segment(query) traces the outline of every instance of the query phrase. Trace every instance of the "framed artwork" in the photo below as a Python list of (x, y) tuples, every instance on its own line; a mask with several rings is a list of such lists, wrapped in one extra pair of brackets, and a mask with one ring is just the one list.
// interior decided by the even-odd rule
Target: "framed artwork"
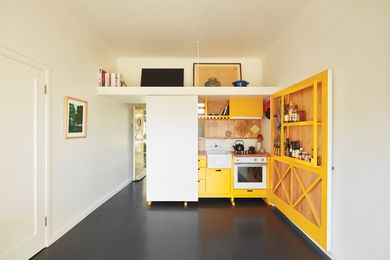
[(83, 138), (87, 137), (87, 121), (88, 105), (87, 101), (82, 100), (66, 96), (64, 100), (65, 121), (64, 125), (65, 129), (65, 139), (76, 138)]
[(242, 79), (241, 67), (241, 63), (193, 63), (193, 86), (232, 86), (232, 82), (237, 81)]

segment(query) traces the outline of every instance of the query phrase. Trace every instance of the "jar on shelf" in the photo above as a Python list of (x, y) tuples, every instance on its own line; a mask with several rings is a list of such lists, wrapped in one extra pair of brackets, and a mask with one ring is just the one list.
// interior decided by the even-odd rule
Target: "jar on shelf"
[(214, 77), (210, 77), (208, 80), (208, 81), (205, 82), (205, 86), (209, 87), (216, 86), (221, 86), (221, 83), (217, 80), (218, 79)]

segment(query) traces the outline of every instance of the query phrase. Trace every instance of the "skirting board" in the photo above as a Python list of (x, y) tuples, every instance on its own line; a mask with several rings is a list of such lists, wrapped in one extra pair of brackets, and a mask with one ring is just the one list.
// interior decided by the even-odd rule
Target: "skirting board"
[(132, 180), (127, 180), (121, 184), (116, 188), (104, 196), (85, 210), (82, 212), (77, 216), (69, 221), (64, 225), (57, 231), (53, 233), (51, 237), (49, 239), (49, 246), (64, 235), (79, 223), (90, 214), (107, 201), (115, 195), (121, 190), (128, 185), (131, 181)]
[(282, 212), (274, 205), (272, 203), (271, 205), (275, 211), (276, 210), (281, 217), (292, 226), (305, 237), (306, 237), (306, 239), (312, 242), (318, 249), (319, 250), (326, 254), (330, 259), (337, 259), (335, 260), (339, 259), (334, 257), (337, 257), (331, 253), (333, 252), (324, 250), (320, 245), (307, 234), (297, 225), (292, 221)]

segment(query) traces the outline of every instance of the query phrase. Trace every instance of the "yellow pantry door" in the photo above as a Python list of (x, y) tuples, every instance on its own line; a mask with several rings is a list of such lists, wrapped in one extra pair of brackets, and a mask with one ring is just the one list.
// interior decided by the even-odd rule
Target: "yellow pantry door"
[(331, 113), (331, 71), (327, 70), (284, 89), (271, 97), (271, 125), (272, 145), (270, 189), (270, 202), (274, 205), (296, 225), (326, 251), (330, 245), (329, 223), (330, 181), (331, 159), (330, 155), (331, 149), (331, 121), (329, 117)]

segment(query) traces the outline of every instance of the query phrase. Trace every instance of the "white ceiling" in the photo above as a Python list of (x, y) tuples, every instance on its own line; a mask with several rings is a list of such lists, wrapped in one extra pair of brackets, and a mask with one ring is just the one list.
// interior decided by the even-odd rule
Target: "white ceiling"
[(200, 57), (260, 57), (284, 29), (302, 10), (309, 0), (73, 0), (81, 15), (99, 35), (104, 43), (120, 56), (129, 56), (196, 57), (196, 41), (200, 40)]

